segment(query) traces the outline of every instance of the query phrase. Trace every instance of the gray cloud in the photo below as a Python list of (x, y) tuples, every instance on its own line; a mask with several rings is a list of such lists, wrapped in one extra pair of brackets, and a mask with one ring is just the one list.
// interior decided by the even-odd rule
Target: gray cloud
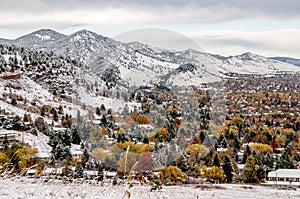
[(179, 22), (189, 22), (190, 18), (187, 14), (191, 14), (195, 22), (201, 22), (224, 21), (239, 19), (240, 17), (245, 18), (267, 18), (276, 19), (299, 18), (300, 14), (299, 10), (300, 6), (300, 1), (296, 0), (224, 0), (143, 0), (67, 0), (63, 1), (59, 0), (30, 0), (24, 1), (14, 0), (6, 1), (0, 0), (1, 6), (0, 11), (16, 13), (21, 10), (24, 13), (51, 13), (63, 11), (79, 10), (83, 9), (92, 11), (93, 10), (101, 11), (112, 8), (117, 9), (124, 9), (133, 12), (146, 12), (155, 15), (159, 14), (160, 18), (163, 22), (167, 22), (172, 23), (177, 21), (178, 17), (185, 17), (179, 19)]

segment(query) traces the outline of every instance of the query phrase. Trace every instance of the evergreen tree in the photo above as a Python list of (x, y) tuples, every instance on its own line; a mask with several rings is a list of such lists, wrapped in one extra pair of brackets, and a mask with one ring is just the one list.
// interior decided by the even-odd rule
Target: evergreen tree
[(294, 169), (294, 165), (292, 160), (288, 154), (287, 152), (284, 152), (282, 156), (276, 161), (276, 169)]
[(77, 126), (73, 125), (71, 127), (72, 141), (72, 143), (75, 144), (79, 145), (81, 141), (80, 136), (78, 131)]
[(221, 135), (219, 138), (218, 142), (218, 146), (221, 148), (227, 148), (228, 146), (227, 141), (224, 135)]
[(75, 178), (79, 178), (83, 177), (83, 168), (81, 164), (77, 164), (75, 168)]
[(63, 108), (60, 104), (59, 107), (58, 114), (63, 114)]
[(77, 123), (81, 123), (82, 122), (82, 118), (80, 114), (80, 111), (78, 109), (77, 114), (76, 121)]
[(220, 166), (220, 161), (218, 153), (216, 152), (213, 159), (213, 166), (221, 167)]
[(52, 156), (52, 160), (64, 160), (67, 158), (72, 159), (72, 157), (70, 149), (72, 141), (72, 137), (70, 132), (68, 131), (70, 130), (66, 130), (64, 131), (60, 131), (56, 133), (51, 135), (49, 139), (49, 143), (48, 143), (52, 148), (51, 152)]
[(96, 113), (99, 117), (101, 114), (101, 112), (99, 107), (96, 107)]
[(87, 149), (85, 148), (83, 153), (84, 157), (83, 165), (85, 165), (86, 162), (87, 164), (88, 160), (89, 162), (90, 156)]
[(205, 134), (204, 131), (200, 131), (200, 132), (199, 136), (202, 144), (203, 144), (205, 138)]
[(8, 138), (6, 133), (5, 135), (3, 143), (3, 147), (4, 145), (3, 150), (6, 152), (9, 146), (9, 143)]
[(11, 99), (11, 104), (15, 106), (17, 105), (17, 100), (14, 98)]
[(98, 165), (98, 175), (97, 173), (98, 177), (98, 181), (102, 181), (104, 178), (104, 169), (102, 163)]
[(52, 112), (53, 116), (53, 119), (56, 123), (58, 120), (58, 116), (57, 112), (55, 108), (54, 107)]
[(241, 146), (241, 142), (237, 136), (235, 134), (234, 139), (234, 147), (239, 150)]
[(106, 111), (106, 109), (104, 105), (105, 104), (101, 104), (100, 109), (102, 111)]
[(41, 109), (40, 115), (43, 117), (45, 116), (45, 110), (43, 106)]
[(242, 164), (245, 164), (247, 160), (247, 158), (251, 155), (251, 151), (249, 145), (247, 145), (246, 148), (246, 150), (245, 150), (243, 155)]
[(230, 157), (227, 155), (225, 155), (225, 156), (222, 163), (222, 167), (224, 171), (225, 177), (226, 175), (226, 181), (227, 183), (231, 183), (233, 178), (233, 174), (232, 174), (234, 171), (232, 163)]
[(28, 117), (26, 113), (24, 113), (23, 120), (23, 122), (28, 122)]
[(245, 183), (257, 183), (258, 181), (258, 179), (256, 173), (258, 169), (258, 167), (255, 163), (255, 160), (253, 156), (251, 154), (247, 159), (246, 164), (242, 173), (242, 178)]

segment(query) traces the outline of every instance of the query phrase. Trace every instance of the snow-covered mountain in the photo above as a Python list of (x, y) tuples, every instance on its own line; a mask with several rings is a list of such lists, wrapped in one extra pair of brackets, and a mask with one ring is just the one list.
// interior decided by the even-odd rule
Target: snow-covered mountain
[(169, 51), (164, 49), (154, 48), (148, 45), (137, 42), (123, 43), (97, 34), (87, 30), (78, 31), (68, 36), (58, 33), (52, 30), (42, 29), (14, 40), (0, 40), (1, 43), (10, 44), (40, 51), (52, 51), (60, 55), (74, 59), (85, 64), (93, 75), (94, 73), (106, 81), (113, 81), (117, 80), (122, 85), (126, 87), (143, 85), (152, 82), (162, 82), (168, 85), (196, 85), (200, 83), (219, 80), (220, 78), (228, 76), (233, 73), (244, 74), (266, 74), (280, 72), (291, 72), (300, 71), (300, 68), (294, 65), (250, 53), (246, 53), (241, 55), (226, 57), (200, 52), (190, 49), (182, 51)]
[(272, 57), (271, 59), (277, 60), (283, 62), (284, 62), (298, 66), (300, 66), (300, 59), (298, 59), (287, 57)]

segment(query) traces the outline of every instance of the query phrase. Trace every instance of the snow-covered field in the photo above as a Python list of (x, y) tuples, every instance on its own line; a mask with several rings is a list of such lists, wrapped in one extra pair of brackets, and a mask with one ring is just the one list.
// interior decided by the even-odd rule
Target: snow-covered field
[[(57, 180), (50, 180), (46, 182), (42, 179), (38, 179), (22, 177), (15, 177), (11, 178), (4, 178), (0, 179), (1, 183), (0, 190), (0, 199), (11, 199), (15, 198), (21, 199), (30, 198), (34, 199), (47, 198), (72, 198), (111, 199), (117, 199), (128, 198), (124, 196), (126, 188), (125, 186), (100, 185), (100, 184), (84, 182), (63, 183), (63, 181)], [(273, 199), (278, 198), (300, 198), (300, 189), (294, 190), (281, 190), (274, 188), (262, 186), (239, 185), (224, 184), (216, 186), (219, 188), (205, 189), (195, 188), (197, 185), (192, 185), (188, 187), (180, 186), (171, 186), (165, 187), (160, 191), (149, 192), (150, 187), (148, 186), (135, 185), (128, 190), (131, 195), (130, 199), (141, 199), (139, 198), (148, 199), (185, 199), (220, 198), (230, 198), (234, 199), (237, 198), (241, 199), (256, 198), (264, 199), (271, 198)]]

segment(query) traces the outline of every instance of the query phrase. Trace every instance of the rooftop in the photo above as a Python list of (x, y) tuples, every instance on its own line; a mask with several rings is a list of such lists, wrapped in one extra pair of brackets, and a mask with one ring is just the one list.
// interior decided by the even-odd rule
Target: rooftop
[(268, 173), (268, 177), (272, 177), (285, 178), (300, 178), (300, 170), (296, 169), (279, 169), (275, 171), (273, 171)]

